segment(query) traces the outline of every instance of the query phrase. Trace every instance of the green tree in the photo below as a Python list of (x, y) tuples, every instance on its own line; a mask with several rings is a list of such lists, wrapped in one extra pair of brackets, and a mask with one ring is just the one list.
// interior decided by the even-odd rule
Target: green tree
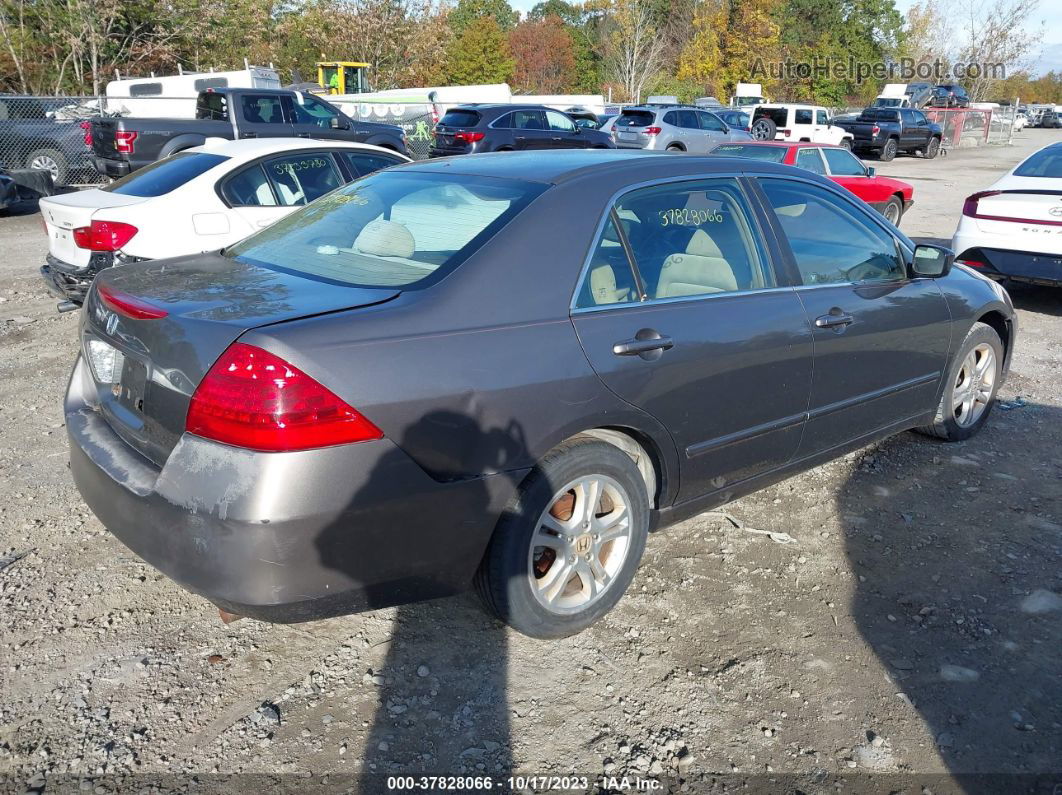
[(508, 82), (514, 74), (514, 64), (507, 37), (493, 17), (481, 17), (470, 22), (455, 39), (448, 53), (448, 65), (449, 82), (458, 85), (486, 84)]
[(456, 34), (460, 34), (475, 21), (486, 18), (492, 19), (503, 32), (507, 32), (515, 26), (518, 20), (518, 15), (505, 0), (458, 0), (457, 4), (449, 14), (449, 23), (452, 29)]

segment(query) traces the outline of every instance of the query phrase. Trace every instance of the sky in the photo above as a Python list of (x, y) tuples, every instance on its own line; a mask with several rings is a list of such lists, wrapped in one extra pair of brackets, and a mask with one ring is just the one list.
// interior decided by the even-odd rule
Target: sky
[[(1042, 74), (1052, 70), (1062, 71), (1062, 2), (1058, 0), (1041, 0), (1041, 6), (1034, 24), (1038, 25), (1041, 20), (1045, 23), (1044, 37), (1041, 51), (1032, 55), (1034, 74)], [(512, 7), (525, 13), (531, 9), (540, 0), (509, 0)], [(905, 13), (916, 0), (896, 0), (896, 4), (901, 13)]]

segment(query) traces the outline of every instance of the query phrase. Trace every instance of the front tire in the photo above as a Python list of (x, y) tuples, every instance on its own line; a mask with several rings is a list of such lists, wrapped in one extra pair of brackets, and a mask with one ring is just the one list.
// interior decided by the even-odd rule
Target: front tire
[(630, 585), (642, 557), (648, 532), (649, 500), (642, 475), (629, 456), (608, 443), (588, 437), (578, 437), (556, 447), (545, 456), (523, 482), (498, 523), (476, 577), (476, 588), (488, 610), (517, 631), (534, 638), (561, 638), (580, 632), (613, 608)]
[(934, 159), (939, 153), (941, 142), (939, 138), (933, 137), (924, 151), (923, 156), (927, 159)]
[(952, 442), (966, 440), (977, 434), (988, 420), (1001, 380), (1004, 355), (1003, 345), (996, 331), (986, 324), (978, 322), (973, 325), (949, 368), (941, 400), (932, 424), (918, 429), (920, 432)]
[(851, 138), (843, 138), (839, 144), (840, 147), (851, 151), (853, 150), (853, 143)]

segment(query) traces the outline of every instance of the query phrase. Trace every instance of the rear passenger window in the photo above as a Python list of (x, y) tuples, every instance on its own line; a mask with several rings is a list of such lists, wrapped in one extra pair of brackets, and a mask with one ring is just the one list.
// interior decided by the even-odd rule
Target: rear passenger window
[(719, 293), (736, 292), (774, 286), (775, 282), (747, 202), (737, 182), (729, 178), (660, 185), (632, 192), (623, 197), (616, 205), (617, 213), (628, 230), (627, 235), (648, 299), (668, 299)]
[(813, 124), (813, 112), (809, 109), (795, 109), (795, 124)]
[(344, 183), (330, 154), (304, 153), (275, 158), (264, 163), (264, 168), (278, 198), (281, 206), (301, 205), (309, 203), (340, 186)]
[(222, 189), (223, 196), (231, 206), (276, 206), (277, 202), (269, 182), (261, 165), (255, 165), (236, 174), (225, 183)]
[[(591, 308), (638, 301), (639, 295), (635, 278), (612, 217), (610, 214), (591, 260), (576, 300), (576, 308)], [(619, 219), (629, 236), (632, 223), (638, 222), (628, 217)]]
[(819, 152), (816, 148), (804, 148), (797, 151), (795, 162), (796, 167), (803, 168), (818, 174), (825, 174), (825, 168)]
[(761, 177), (760, 183), (788, 241), (804, 285), (888, 282), (906, 279), (905, 268), (899, 258), (895, 239), (863, 213), (826, 189), (808, 184)]
[(357, 176), (364, 176), (375, 171), (395, 165), (402, 161), (382, 155), (344, 151), (339, 154), (344, 157), (352, 172)]

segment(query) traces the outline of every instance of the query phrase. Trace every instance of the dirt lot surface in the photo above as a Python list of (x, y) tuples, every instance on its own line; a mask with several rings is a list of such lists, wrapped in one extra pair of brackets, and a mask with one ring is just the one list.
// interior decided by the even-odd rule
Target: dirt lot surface
[[(274, 626), (246, 620), (225, 626), (212, 606), (162, 577), (112, 538), (82, 504), (69, 476), (60, 398), (76, 349), (76, 315), (57, 315), (36, 276), (46, 245), (36, 207), (26, 205), (0, 221), (0, 755), (0, 790), (114, 787), (117, 776), (198, 787), (385, 790), (384, 776), (398, 772), (524, 774), (643, 775), (695, 792), (734, 788), (861, 791), (1020, 791), (1032, 779), (955, 779), (954, 774), (1062, 774), (1062, 290), (1015, 288), (1021, 329), (1013, 371), (985, 433), (956, 446), (905, 433), (728, 506), (745, 529), (709, 513), (653, 536), (631, 592), (603, 622), (575, 638), (545, 643), (518, 636), (485, 617), (472, 595), (299, 626)], [(907, 156), (878, 168), (915, 184), (917, 202), (901, 227), (915, 238), (950, 239), (964, 196), (986, 186), (1025, 155), (1059, 135), (1030, 129), (1009, 149), (958, 150), (933, 162)], [(269, 773), (269, 779), (211, 777), (215, 773)]]

